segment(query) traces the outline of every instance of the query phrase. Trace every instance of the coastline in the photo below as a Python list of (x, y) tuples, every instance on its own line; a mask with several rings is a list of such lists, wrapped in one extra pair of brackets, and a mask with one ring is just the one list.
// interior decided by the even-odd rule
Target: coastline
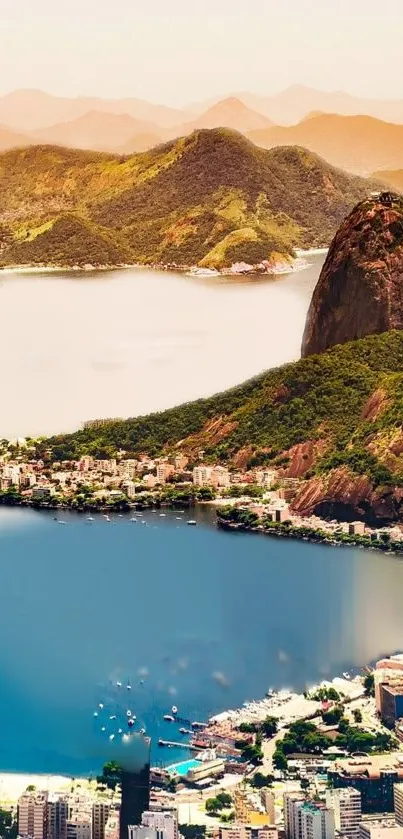
[(332, 534), (306, 526), (288, 526), (280, 523), (267, 527), (261, 524), (255, 526), (226, 521), (217, 513), (217, 527), (226, 530), (237, 532), (247, 532), (272, 537), (293, 539), (300, 541), (322, 544), (334, 547), (354, 547), (363, 548), (393, 555), (403, 556), (403, 543), (391, 542), (374, 541), (367, 537), (356, 535), (340, 535)]
[(88, 273), (102, 271), (112, 271), (132, 269), (147, 269), (151, 271), (169, 271), (181, 273), (193, 278), (197, 277), (234, 276), (253, 274), (270, 275), (279, 275), (298, 272), (311, 267), (305, 256), (326, 253), (328, 249), (312, 249), (305, 251), (295, 250), (296, 256), (289, 261), (285, 260), (274, 262), (267, 261), (258, 265), (253, 265), (245, 263), (236, 263), (229, 268), (217, 269), (204, 269), (197, 266), (191, 266), (171, 264), (143, 264), (139, 263), (108, 265), (96, 265), (92, 264), (76, 265), (50, 265), (46, 264), (40, 265), (16, 265), (0, 268), (0, 278), (4, 275), (24, 275), (50, 273)]

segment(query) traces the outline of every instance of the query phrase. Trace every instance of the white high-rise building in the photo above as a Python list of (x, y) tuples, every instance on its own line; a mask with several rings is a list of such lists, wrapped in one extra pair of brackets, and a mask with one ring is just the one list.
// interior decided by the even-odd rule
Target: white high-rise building
[(334, 814), (333, 810), (322, 805), (307, 801), (301, 806), (301, 839), (334, 839), (335, 835), (335, 829)]
[(357, 839), (359, 832), (359, 827), (361, 820), (362, 807), (361, 806), (361, 795), (359, 791), (351, 787), (347, 787), (328, 790), (326, 794), (326, 803), (328, 807), (334, 810), (335, 829), (349, 839)]
[(283, 798), (284, 802), (284, 823), (286, 839), (301, 839), (301, 808), (306, 799), (302, 792), (293, 792), (289, 793), (285, 793)]
[(286, 793), (284, 796), (284, 812), (285, 834), (288, 839), (334, 839), (335, 832), (334, 815), (333, 810), (322, 804), (317, 804), (305, 799), (301, 793)]
[(178, 839), (178, 815), (176, 810), (164, 811), (145, 811), (142, 815), (142, 826), (149, 828), (152, 828), (163, 833), (164, 839)]
[(20, 837), (31, 837), (31, 839), (46, 839), (47, 835), (48, 792), (26, 791), (20, 798), (18, 804), (18, 832)]
[(212, 467), (198, 466), (193, 469), (193, 484), (197, 486), (203, 486), (210, 485), (211, 475), (212, 471)]

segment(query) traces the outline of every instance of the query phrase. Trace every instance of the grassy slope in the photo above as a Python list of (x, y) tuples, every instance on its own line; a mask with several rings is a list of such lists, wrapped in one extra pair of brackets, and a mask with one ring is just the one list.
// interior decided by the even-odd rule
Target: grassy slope
[(370, 474), (375, 482), (387, 481), (393, 472), (395, 484), (403, 479), (403, 332), (390, 332), (333, 348), (324, 354), (313, 356), (268, 372), (224, 393), (152, 415), (110, 424), (100, 430), (89, 429), (47, 440), (56, 458), (71, 458), (83, 453), (113, 452), (120, 448), (133, 452), (154, 454), (178, 447), (191, 453), (205, 448), (206, 457), (234, 462), (240, 451), (247, 449), (250, 462), (273, 462), (296, 444), (311, 441), (324, 441), (324, 453), (313, 466), (319, 471), (328, 471), (335, 466), (345, 463), (354, 471)]
[[(125, 157), (46, 146), (15, 149), (0, 156), (0, 260), (1, 264), (32, 263), (56, 263), (56, 256), (66, 265), (93, 262), (111, 264), (127, 261), (173, 263), (187, 265), (200, 263), (214, 267), (225, 267), (239, 260), (258, 262), (275, 254), (290, 255), (295, 245), (314, 245), (327, 243), (346, 214), (354, 204), (368, 193), (370, 182), (337, 170), (304, 149), (288, 147), (266, 151), (255, 146), (237, 133), (224, 129), (198, 132), (141, 154)], [(74, 248), (66, 244), (66, 217), (75, 217)]]

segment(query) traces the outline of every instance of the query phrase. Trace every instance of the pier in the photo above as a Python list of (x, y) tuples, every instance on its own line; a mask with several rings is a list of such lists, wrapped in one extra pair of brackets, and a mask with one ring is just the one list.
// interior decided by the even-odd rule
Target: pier
[(190, 743), (182, 741), (182, 742), (171, 741), (160, 738), (158, 741), (158, 745), (162, 747), (177, 747), (179, 748), (200, 751), (200, 746), (196, 746)]

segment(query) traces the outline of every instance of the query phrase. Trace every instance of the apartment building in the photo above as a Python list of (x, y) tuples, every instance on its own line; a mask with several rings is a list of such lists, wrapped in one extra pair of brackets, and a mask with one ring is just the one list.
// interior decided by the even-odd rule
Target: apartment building
[(110, 810), (110, 806), (109, 802), (99, 801), (94, 801), (92, 808), (92, 839), (105, 839), (105, 827), (108, 820)]
[(178, 817), (177, 810), (165, 810), (161, 811), (145, 811), (142, 815), (142, 826), (148, 828), (152, 828), (159, 832), (162, 832), (164, 839), (178, 839), (179, 834), (178, 829)]
[(67, 796), (49, 795), (48, 797), (47, 810), (47, 839), (67, 839), (68, 803)]
[(326, 796), (326, 803), (329, 808), (333, 809), (334, 815), (335, 828), (341, 835), (351, 839), (358, 839), (359, 828), (362, 817), (361, 796), (360, 792), (351, 787), (332, 789), (327, 791)]
[(18, 832), (20, 837), (31, 837), (31, 839), (47, 839), (48, 794), (47, 792), (27, 791), (20, 798), (18, 802)]

